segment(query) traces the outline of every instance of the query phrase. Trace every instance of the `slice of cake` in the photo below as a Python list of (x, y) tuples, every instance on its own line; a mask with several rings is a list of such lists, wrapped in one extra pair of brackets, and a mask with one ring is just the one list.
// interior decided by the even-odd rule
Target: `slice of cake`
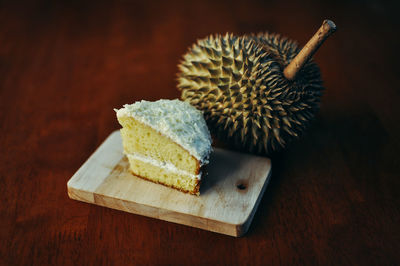
[(211, 137), (202, 113), (188, 103), (177, 100), (162, 100), (151, 102), (143, 100), (116, 110), (118, 122), (122, 125), (121, 134), (123, 142), (124, 152), (129, 160), (130, 168), (134, 175), (158, 183), (189, 193), (199, 195), (199, 191), (202, 172), (201, 168), (208, 163), (209, 155), (211, 151)]

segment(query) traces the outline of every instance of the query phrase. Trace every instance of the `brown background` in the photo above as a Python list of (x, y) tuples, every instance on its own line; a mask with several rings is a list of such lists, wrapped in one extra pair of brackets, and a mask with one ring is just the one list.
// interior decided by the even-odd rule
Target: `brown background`
[[(299, 2), (277, 1), (184, 1), (146, 2), (50, 1), (0, 1), (0, 264), (53, 264), (195, 264), (319, 264), (323, 265), (360, 264), (400, 264), (400, 234), (399, 123), (400, 97), (398, 60), (399, 36), (398, 6), (395, 2), (367, 1), (305, 1)], [(314, 58), (320, 66), (326, 87), (321, 110), (307, 135), (287, 150), (273, 158), (273, 176), (247, 235), (239, 239), (70, 200), (67, 196), (66, 182), (102, 141), (113, 131), (119, 128), (112, 109), (142, 99), (179, 98), (175, 78), (180, 57), (196, 39), (212, 33), (231, 31), (238, 34), (268, 30), (281, 33), (304, 44), (325, 18), (332, 18), (340, 29), (321, 49)]]

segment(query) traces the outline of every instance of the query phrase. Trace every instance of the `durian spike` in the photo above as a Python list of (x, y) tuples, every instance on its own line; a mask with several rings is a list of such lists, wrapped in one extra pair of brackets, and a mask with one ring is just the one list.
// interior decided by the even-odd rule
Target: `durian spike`
[(319, 29), (314, 35), (307, 43), (290, 63), (284, 70), (284, 76), (289, 80), (293, 80), (296, 76), (299, 71), (304, 65), (314, 54), (323, 43), (330, 35), (336, 31), (336, 26), (334, 22), (330, 20), (324, 20), (323, 23)]

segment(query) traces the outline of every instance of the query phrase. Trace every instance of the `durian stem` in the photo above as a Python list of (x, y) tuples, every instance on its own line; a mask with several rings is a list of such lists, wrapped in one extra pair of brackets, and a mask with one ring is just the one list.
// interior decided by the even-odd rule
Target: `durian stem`
[(319, 29), (314, 35), (307, 43), (290, 63), (284, 70), (284, 76), (289, 80), (293, 80), (296, 76), (299, 71), (304, 65), (314, 54), (323, 43), (330, 35), (336, 31), (336, 27), (335, 23), (330, 20), (324, 20), (323, 23)]

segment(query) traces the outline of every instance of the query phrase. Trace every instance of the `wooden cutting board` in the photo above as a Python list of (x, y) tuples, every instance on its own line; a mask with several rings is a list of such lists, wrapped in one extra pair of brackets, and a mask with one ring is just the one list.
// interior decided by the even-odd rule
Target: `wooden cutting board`
[(78, 170), (67, 183), (68, 195), (72, 199), (146, 216), (229, 235), (237, 237), (242, 235), (248, 230), (255, 212), (269, 181), (271, 166), (270, 159), (216, 148), (210, 159), (210, 163), (208, 168), (209, 174), (205, 177), (201, 186), (200, 196), (189, 195), (167, 187), (147, 181), (135, 176), (128, 171), (129, 165), (127, 158), (123, 154), (122, 142), (119, 131), (114, 131)]

